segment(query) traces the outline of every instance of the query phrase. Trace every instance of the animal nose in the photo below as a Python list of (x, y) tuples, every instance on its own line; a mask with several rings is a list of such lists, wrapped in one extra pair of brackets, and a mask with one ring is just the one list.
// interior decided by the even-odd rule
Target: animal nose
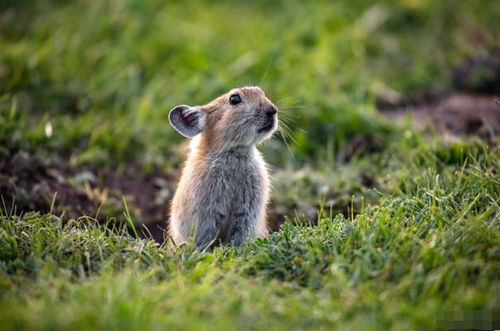
[(265, 111), (265, 113), (269, 116), (271, 116), (277, 113), (277, 110), (275, 106), (272, 106), (268, 107)]

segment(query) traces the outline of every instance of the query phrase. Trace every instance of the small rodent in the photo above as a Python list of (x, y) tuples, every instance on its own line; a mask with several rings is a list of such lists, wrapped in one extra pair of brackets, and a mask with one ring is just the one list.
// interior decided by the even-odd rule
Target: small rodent
[(269, 194), (269, 182), (266, 164), (256, 145), (269, 138), (278, 127), (278, 109), (265, 95), (261, 88), (252, 86), (234, 89), (203, 106), (178, 105), (170, 111), (169, 119), (172, 126), (185, 137), (193, 137), (189, 145), (189, 151), (176, 192), (172, 201), (170, 223), (168, 233), (176, 244), (181, 244), (193, 236), (197, 246), (202, 249), (211, 248), (216, 245), (227, 244), (238, 246), (247, 238), (263, 237), (267, 235), (266, 210)]

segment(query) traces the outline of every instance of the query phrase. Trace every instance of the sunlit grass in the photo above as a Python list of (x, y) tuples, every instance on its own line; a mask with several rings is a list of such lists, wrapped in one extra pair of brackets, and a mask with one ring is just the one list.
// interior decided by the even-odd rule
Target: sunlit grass
[(289, 223), (268, 238), (246, 243), (242, 248), (217, 248), (214, 253), (201, 253), (189, 246), (176, 248), (167, 242), (160, 247), (151, 241), (132, 238), (125, 229), (112, 230), (94, 223), (71, 222), (65, 225), (54, 215), (27, 214), (23, 216), (3, 214), (1, 222), (0, 302), (3, 308), (0, 317), (4, 328), (96, 328), (100, 329), (227, 328), (261, 329), (266, 328), (366, 327), (370, 329), (439, 327), (438, 319), (448, 310), (490, 310), (498, 308), (499, 265), (500, 223), (498, 200), (500, 184), (494, 169), (498, 167), (496, 152), (484, 147), (463, 146), (463, 162), (454, 163), (437, 172), (433, 149), (415, 154), (422, 163), (413, 160), (407, 167), (416, 167), (420, 171), (406, 178), (396, 194), (384, 197), (379, 205), (366, 208), (353, 219), (326, 212), (319, 215), (319, 224), (314, 227), (294, 226)]
[[(499, 148), (468, 137), (454, 143), (382, 119), (374, 107), (377, 96), (402, 96), (422, 91), (450, 89), (450, 69), (463, 59), (495, 49), (500, 29), (496, 2), (466, 1), (314, 1), (203, 2), (199, 1), (44, 1), (10, 1), (0, 4), (0, 158), (31, 175), (52, 168), (64, 171), (104, 168), (133, 177), (141, 173), (175, 173), (181, 164), (182, 138), (169, 127), (167, 112), (174, 104), (203, 104), (236, 85), (259, 84), (280, 108), (281, 129), (272, 140), (261, 146), (273, 174), (272, 205), (288, 219), (279, 231), (238, 248), (222, 247), (205, 254), (188, 245), (180, 247), (137, 238), (140, 224), (126, 197), (112, 205), (73, 219), (52, 209), (62, 194), (52, 195), (47, 201), (51, 214), (20, 212), (15, 205), (29, 206), (30, 196), (2, 196), (0, 219), (0, 324), (2, 330), (48, 329), (156, 330), (175, 329), (437, 329), (446, 311), (462, 310), (491, 311), (500, 309), (500, 211)], [(107, 193), (87, 186), (85, 193), (106, 201)], [(0, 184), (13, 186), (17, 179), (0, 174)], [(311, 215), (316, 226), (305, 226)]]

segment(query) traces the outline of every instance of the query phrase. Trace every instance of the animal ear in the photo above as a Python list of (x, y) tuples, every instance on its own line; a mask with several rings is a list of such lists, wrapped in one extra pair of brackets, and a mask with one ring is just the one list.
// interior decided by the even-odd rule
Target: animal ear
[(197, 107), (193, 107), (186, 105), (178, 105), (171, 110), (169, 114), (169, 120), (172, 126), (181, 134), (186, 137), (193, 137), (201, 132), (201, 118), (202, 114), (200, 109)]

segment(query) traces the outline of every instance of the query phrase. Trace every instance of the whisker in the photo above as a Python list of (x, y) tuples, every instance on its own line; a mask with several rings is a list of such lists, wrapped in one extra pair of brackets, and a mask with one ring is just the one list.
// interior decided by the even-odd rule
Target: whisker
[(282, 113), (280, 112), (278, 116), (279, 120), (282, 121), (280, 120), (290, 121), (291, 119), (289, 115), (287, 114)]
[(282, 129), (287, 132), (290, 132), (291, 134), (292, 131), (290, 127), (284, 122), (280, 122), (280, 129)]
[[(279, 134), (280, 134), (285, 145), (289, 153), (293, 160), (295, 160), (296, 159), (292, 149), (291, 148), (288, 143), (285, 136), (281, 130), (277, 130)], [(292, 140), (295, 144), (296, 142)]]
[(294, 121), (291, 121), (293, 120), (286, 118), (282, 117), (278, 120), (282, 123), (286, 124), (288, 126), (295, 126)]
[(299, 128), (295, 125), (294, 124), (289, 122), (287, 123), (286, 121), (280, 120), (280, 124), (285, 128), (283, 129), (289, 131), (287, 132), (292, 132), (292, 128), (291, 130), (290, 126), (293, 126), (293, 129), (296, 130), (300, 131), (302, 133), (307, 134), (307, 131), (301, 128)]
[(286, 139), (288, 139), (295, 144), (297, 143), (296, 139), (290, 134), (283, 130), (279, 130), (280, 134), (282, 137), (285, 143), (286, 143)]
[(297, 119), (299, 119), (303, 115), (299, 113), (290, 112), (285, 109), (286, 110), (280, 110), (280, 116), (281, 116), (288, 119), (292, 118)]
[(280, 130), (285, 134), (289, 136), (292, 140), (294, 140), (293, 136), (292, 132), (293, 133), (292, 129), (285, 123), (284, 122), (280, 122), (279, 129)]

